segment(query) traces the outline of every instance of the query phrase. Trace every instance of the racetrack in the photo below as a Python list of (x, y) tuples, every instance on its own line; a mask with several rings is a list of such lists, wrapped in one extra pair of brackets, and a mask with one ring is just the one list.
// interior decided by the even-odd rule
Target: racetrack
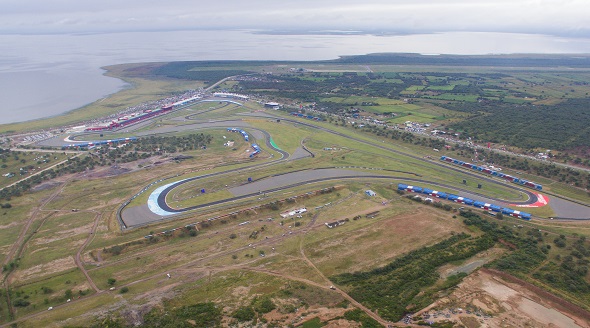
[[(436, 183), (422, 179), (403, 176), (397, 176), (366, 171), (353, 170), (338, 168), (319, 169), (299, 171), (273, 176), (236, 187), (228, 188), (234, 197), (183, 208), (172, 208), (166, 201), (167, 194), (179, 186), (190, 181), (183, 180), (169, 185), (164, 189), (156, 191), (155, 202), (150, 202), (150, 207), (156, 205), (156, 209), (145, 206), (137, 206), (125, 210), (123, 217), (126, 226), (130, 228), (164, 220), (167, 216), (171, 218), (175, 215), (190, 211), (238, 201), (252, 197), (271, 194), (299, 186), (330, 181), (355, 180), (359, 179), (363, 181), (372, 180), (387, 180), (393, 183), (401, 182), (410, 183), (422, 183), (439, 186), (451, 190), (457, 190), (463, 195), (477, 200), (500, 205), (506, 205), (505, 201), (490, 198), (461, 189), (458, 189), (448, 185)], [(520, 203), (524, 204), (532, 203), (535, 199), (530, 199)], [(190, 180), (192, 181), (211, 176), (201, 176)]]
[[(483, 176), (435, 161), (429, 161), (417, 156), (400, 152), (378, 144), (347, 136), (341, 133), (325, 128), (319, 128), (324, 131), (348, 138), (367, 144), (421, 161), (425, 161), (442, 167), (485, 180), (491, 183), (501, 184), (509, 188), (517, 190), (527, 195), (527, 201), (518, 202), (488, 197), (455, 187), (437, 183), (423, 179), (410, 178), (401, 176), (377, 175), (366, 172), (346, 170), (315, 170), (291, 172), (229, 189), (235, 197), (214, 202), (181, 208), (171, 208), (166, 202), (166, 196), (171, 190), (186, 182), (172, 185), (157, 196), (158, 207), (170, 214), (180, 213), (221, 204), (255, 196), (262, 193), (271, 193), (307, 184), (333, 180), (366, 178), (364, 179), (388, 179), (400, 182), (424, 183), (443, 187), (452, 190), (459, 191), (461, 195), (476, 200), (503, 206), (514, 205), (525, 205), (537, 203), (537, 194), (530, 190), (496, 180), (489, 177)], [(588, 207), (565, 200), (560, 200), (562, 204), (568, 204), (559, 208), (560, 213), (566, 214), (570, 218), (588, 219)], [(316, 125), (289, 119), (281, 118), (282, 121), (288, 121), (314, 128), (318, 128)], [(277, 117), (265, 115), (262, 117), (273, 118)]]
[[(248, 129), (255, 139), (265, 139), (266, 146), (281, 154), (281, 158), (270, 162), (250, 165), (244, 168), (195, 177), (171, 183), (151, 196), (152, 200), (149, 205), (154, 215), (145, 215), (145, 208), (142, 209), (144, 219), (137, 219), (138, 215), (131, 214), (137, 211), (123, 208), (121, 219), (127, 227), (144, 224), (188, 211), (221, 204), (255, 196), (260, 193), (272, 193), (307, 184), (346, 179), (382, 179), (413, 184), (426, 184), (439, 186), (473, 199), (502, 206), (512, 205), (525, 205), (537, 202), (537, 195), (530, 190), (489, 177), (465, 170), (434, 160), (430, 160), (392, 148), (376, 142), (369, 141), (355, 137), (309, 122), (288, 118), (259, 113), (247, 114), (247, 116), (269, 118), (304, 126), (356, 141), (361, 144), (369, 145), (385, 151), (406, 157), (418, 165), (423, 162), (479, 179), (490, 183), (499, 184), (525, 194), (527, 199), (520, 202), (500, 199), (496, 199), (448, 185), (435, 183), (426, 179), (411, 177), (403, 175), (381, 174), (366, 171), (337, 168), (330, 168), (291, 172), (279, 175), (273, 176), (229, 189), (234, 197), (205, 204), (201, 204), (182, 208), (172, 208), (166, 202), (167, 195), (174, 189), (183, 184), (199, 179), (223, 175), (266, 165), (271, 165), (280, 161), (293, 160), (310, 155), (302, 150), (295, 151), (293, 156), (289, 159), (289, 154), (284, 151), (277, 149), (270, 144), (270, 135), (265, 131), (253, 128), (248, 124), (240, 120), (210, 120), (173, 126), (165, 125), (147, 131), (135, 132), (136, 137), (152, 135), (164, 135), (189, 130), (201, 130), (211, 128), (221, 128), (236, 127)], [(589, 219), (590, 207), (552, 196), (550, 204), (556, 213), (556, 216), (577, 219)], [(201, 111), (184, 116), (183, 120), (197, 120), (199, 115), (225, 106), (218, 107)], [(143, 124), (127, 127), (128, 132), (139, 129)], [(83, 137), (83, 133), (75, 137)], [(225, 100), (213, 100), (221, 102)]]
[[(486, 202), (507, 205), (507, 201), (488, 197), (448, 185), (433, 182), (428, 180), (401, 176), (386, 175), (386, 174), (379, 175), (372, 172), (338, 169), (317, 169), (313, 170), (298, 171), (275, 176), (262, 180), (235, 187), (229, 189), (235, 197), (199, 205), (191, 206), (184, 208), (171, 208), (166, 201), (167, 194), (177, 187), (190, 181), (182, 180), (171, 185), (159, 193), (157, 200), (158, 207), (171, 214), (180, 213), (227, 202), (231, 202), (265, 193), (267, 194), (307, 184), (346, 179), (385, 179), (397, 182), (419, 183), (423, 183), (440, 186), (448, 189), (460, 191), (462, 195)], [(533, 192), (528, 192), (529, 199), (517, 204), (528, 204), (536, 202), (536, 196)]]

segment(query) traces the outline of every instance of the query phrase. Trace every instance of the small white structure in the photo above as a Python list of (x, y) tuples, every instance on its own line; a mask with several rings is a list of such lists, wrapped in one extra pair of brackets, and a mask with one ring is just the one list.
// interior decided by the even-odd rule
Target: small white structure
[(236, 99), (244, 101), (248, 101), (250, 96), (238, 94), (232, 93), (227, 93), (219, 92), (212, 94), (216, 97), (227, 98)]
[(376, 196), (377, 195), (374, 191), (370, 190), (366, 190), (365, 193), (367, 195), (370, 197)]
[(327, 223), (324, 224), (330, 229), (337, 227), (346, 223), (346, 220), (339, 220), (339, 221)]
[(276, 109), (279, 109), (280, 108), (280, 104), (275, 102), (268, 102), (264, 104), (264, 107)]
[(298, 209), (281, 213), (280, 215), (283, 219), (284, 218), (290, 217), (295, 215), (300, 214), (307, 212), (307, 209), (305, 208), (302, 208)]

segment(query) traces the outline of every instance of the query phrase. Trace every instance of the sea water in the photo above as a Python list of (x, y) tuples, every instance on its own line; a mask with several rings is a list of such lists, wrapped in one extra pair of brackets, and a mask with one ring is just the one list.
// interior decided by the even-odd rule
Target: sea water
[(116, 92), (125, 86), (124, 81), (104, 76), (103, 66), (126, 63), (190, 60), (321, 60), (334, 59), (344, 55), (359, 55), (371, 53), (396, 52), (434, 54), (465, 54), (560, 53), (590, 53), (590, 40), (582, 38), (568, 38), (540, 35), (501, 33), (480, 33), (462, 32), (400, 35), (390, 34), (334, 33), (298, 34), (264, 33), (246, 30), (197, 30), (191, 31), (141, 32), (86, 34), (26, 35), (0, 35), (0, 120), (0, 124), (31, 120), (58, 115), (78, 108)]

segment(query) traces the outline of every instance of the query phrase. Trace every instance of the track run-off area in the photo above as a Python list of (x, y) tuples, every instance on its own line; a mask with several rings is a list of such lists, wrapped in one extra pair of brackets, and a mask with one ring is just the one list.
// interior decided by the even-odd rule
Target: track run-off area
[[(533, 190), (506, 183), (503, 181), (440, 162), (397, 150), (382, 144), (343, 133), (304, 119), (272, 115), (266, 112), (256, 112), (242, 103), (225, 99), (204, 99), (200, 102), (217, 102), (225, 105), (193, 113), (182, 118), (184, 124), (176, 126), (167, 126), (149, 131), (139, 130), (147, 124), (143, 122), (126, 128), (126, 132), (138, 131), (133, 134), (139, 138), (155, 135), (194, 130), (229, 128), (239, 127), (256, 135), (258, 139), (263, 139), (267, 148), (279, 154), (279, 158), (234, 169), (191, 177), (174, 181), (175, 177), (160, 180), (145, 187), (140, 193), (146, 192), (155, 184), (162, 184), (149, 193), (147, 204), (140, 206), (128, 206), (139, 194), (123, 204), (119, 210), (119, 221), (123, 230), (175, 218), (176, 216), (201, 209), (235, 203), (237, 201), (284, 191), (307, 184), (317, 184), (328, 181), (359, 180), (384, 180), (390, 183), (427, 184), (454, 191), (462, 196), (488, 203), (494, 203), (502, 206), (527, 207), (551, 206), (557, 217), (572, 219), (590, 219), (590, 206), (558, 197), (554, 195), (550, 197)], [(249, 170), (265, 167), (288, 161), (294, 161), (311, 155), (300, 149), (296, 157), (275, 146), (268, 132), (258, 128), (254, 128), (241, 119), (200, 119), (199, 115), (224, 107), (230, 104), (241, 106), (253, 112), (244, 115), (248, 118), (271, 119), (327, 133), (354, 141), (360, 144), (376, 148), (390, 154), (403, 157), (418, 164), (423, 163), (467, 176), (512, 189), (524, 196), (519, 200), (501, 199), (431, 180), (426, 177), (410, 172), (400, 175), (391, 170), (375, 168), (343, 167), (327, 167), (281, 173), (227, 188), (233, 197), (182, 207), (175, 207), (170, 205), (168, 197), (177, 188), (200, 179), (217, 178), (232, 174), (244, 174), (244, 179)], [(67, 141), (86, 140), (85, 132), (70, 136)]]

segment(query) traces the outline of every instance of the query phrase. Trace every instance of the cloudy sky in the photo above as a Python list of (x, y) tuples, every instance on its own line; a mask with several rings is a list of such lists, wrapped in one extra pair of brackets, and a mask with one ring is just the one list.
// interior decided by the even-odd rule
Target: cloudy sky
[(0, 0), (0, 34), (25, 33), (75, 33), (205, 29), (251, 29), (307, 31), (312, 30), (349, 30), (396, 33), (416, 33), (462, 31), (477, 32), (508, 32), (589, 37), (590, 33), (590, 1), (586, 0), (363, 0), (225, 0), (219, 1), (169, 0)]

